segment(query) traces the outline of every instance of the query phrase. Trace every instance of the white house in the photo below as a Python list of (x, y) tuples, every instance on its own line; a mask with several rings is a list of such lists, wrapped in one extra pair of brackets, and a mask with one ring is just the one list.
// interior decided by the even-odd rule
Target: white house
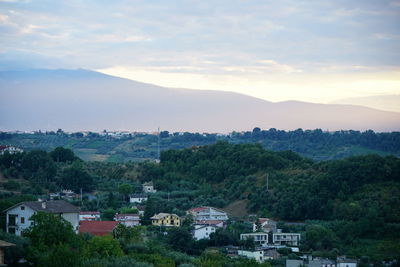
[(300, 234), (298, 233), (283, 233), (279, 231), (277, 233), (273, 233), (273, 241), (274, 245), (281, 245), (294, 246), (298, 246), (300, 241)]
[(75, 206), (63, 200), (55, 200), (51, 201), (34, 201), (22, 202), (11, 207), (5, 210), (6, 214), (6, 231), (9, 233), (13, 233), (19, 235), (32, 224), (32, 221), (30, 220), (31, 216), (38, 212), (44, 212), (48, 213), (57, 214), (72, 224), (73, 228), (76, 232), (78, 231), (79, 221), (79, 209)]
[(273, 231), (271, 232), (276, 232), (277, 224), (277, 222), (268, 218), (260, 218), (259, 217), (258, 222), (260, 229), (257, 229), (257, 223), (253, 223), (253, 232), (263, 231), (264, 232), (268, 232)]
[(100, 219), (100, 212), (96, 211), (84, 211), (79, 213), (79, 221), (99, 221)]
[(244, 240), (248, 239), (253, 238), (253, 239), (255, 243), (256, 244), (260, 246), (266, 246), (268, 243), (268, 233), (260, 232), (254, 232), (256, 233), (251, 233), (241, 234), (240, 236), (240, 240)]
[(23, 151), (23, 149), (17, 147), (4, 145), (0, 145), (0, 155), (2, 155), (6, 153), (7, 151), (9, 154), (22, 153)]
[(337, 267), (357, 267), (357, 260), (342, 258), (338, 258), (337, 261)]
[(209, 221), (224, 221), (224, 222), (228, 220), (228, 216), (227, 213), (222, 210), (216, 208), (210, 207), (197, 207), (199, 208), (194, 208), (187, 211), (187, 214), (189, 214), (193, 216), (195, 222), (199, 222), (203, 223)]
[(156, 193), (157, 191), (154, 187), (153, 182), (147, 182), (148, 183), (144, 183), (142, 186), (143, 190), (143, 193)]
[(217, 228), (218, 227), (207, 225), (196, 224), (194, 229), (192, 232), (193, 236), (195, 240), (205, 239), (209, 239), (210, 234), (215, 232)]
[(140, 218), (138, 214), (116, 214), (114, 220), (119, 222), (124, 225), (128, 227), (132, 227), (135, 226), (140, 225)]
[(147, 201), (148, 198), (147, 195), (143, 194), (134, 194), (130, 196), (130, 203), (142, 203), (146, 201)]
[(238, 255), (246, 257), (250, 259), (254, 259), (258, 262), (261, 263), (265, 261), (266, 259), (264, 255), (264, 250), (262, 249), (255, 249), (254, 251), (252, 250), (238, 250)]

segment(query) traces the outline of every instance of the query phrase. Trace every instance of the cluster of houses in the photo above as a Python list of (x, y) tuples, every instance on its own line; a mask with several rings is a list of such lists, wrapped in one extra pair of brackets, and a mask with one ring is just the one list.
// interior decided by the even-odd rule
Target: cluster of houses
[(348, 259), (345, 257), (339, 257), (335, 260), (317, 257), (315, 258), (310, 255), (306, 255), (297, 260), (292, 259), (290, 260), (286, 260), (286, 267), (357, 267), (357, 260), (352, 259)]
[[(93, 235), (103, 235), (112, 234), (117, 225), (122, 224), (128, 227), (134, 227), (141, 224), (140, 220), (144, 210), (143, 206), (135, 206), (140, 208), (138, 214), (134, 213), (116, 214), (113, 221), (100, 221), (100, 212), (96, 211), (80, 211), (79, 208), (64, 200), (51, 200), (49, 201), (30, 201), (19, 203), (5, 210), (6, 214), (6, 228), (7, 232), (19, 235), (32, 224), (30, 217), (38, 212), (45, 212), (59, 215), (66, 220), (71, 223), (76, 233), (89, 233)], [(298, 247), (302, 236), (298, 233), (294, 233), (282, 232), (281, 229), (277, 229), (277, 222), (268, 218), (259, 218), (253, 225), (253, 232), (240, 234), (240, 240), (252, 240), (254, 243), (254, 249), (246, 249), (242, 247), (226, 246), (228, 256), (237, 257), (246, 257), (261, 262), (272, 259), (276, 259), (281, 256), (276, 249), (288, 247), (294, 252), (299, 252)], [(151, 217), (151, 224), (155, 226), (174, 227), (180, 227), (185, 219), (191, 218), (193, 225), (192, 235), (195, 240), (208, 239), (212, 233), (216, 232), (218, 228), (223, 228), (227, 226), (227, 222), (229, 218), (227, 213), (220, 209), (212, 207), (198, 207), (187, 210), (185, 218), (182, 218), (175, 214), (167, 213), (158, 213)], [(340, 259), (335, 262), (324, 259), (311, 259), (308, 257), (300, 260), (287, 260), (286, 267), (298, 267), (302, 266), (317, 267), (356, 267), (356, 262), (352, 260)], [(156, 192), (152, 183), (147, 183), (143, 185), (143, 192), (147, 194)], [(146, 200), (131, 203), (142, 203)]]

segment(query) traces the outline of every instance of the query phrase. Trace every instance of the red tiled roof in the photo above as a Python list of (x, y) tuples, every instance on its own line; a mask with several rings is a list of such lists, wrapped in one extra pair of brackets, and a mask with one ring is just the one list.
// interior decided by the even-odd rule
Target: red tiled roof
[(106, 235), (107, 234), (112, 233), (112, 232), (119, 222), (115, 221), (83, 221), (80, 223), (79, 232), (82, 233), (89, 233), (98, 236)]
[(188, 210), (191, 212), (197, 212), (208, 208), (206, 207), (197, 207), (199, 208), (195, 208)]

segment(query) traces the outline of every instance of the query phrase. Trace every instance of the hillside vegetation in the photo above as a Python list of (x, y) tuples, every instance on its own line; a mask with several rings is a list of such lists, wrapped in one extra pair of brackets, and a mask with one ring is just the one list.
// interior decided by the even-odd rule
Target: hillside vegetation
[[(251, 131), (243, 132), (233, 132), (229, 135), (190, 133), (170, 133), (164, 130), (160, 134), (160, 150), (189, 148), (195, 146), (199, 146), (213, 144), (218, 141), (225, 141), (236, 144), (243, 143), (258, 143), (268, 150), (277, 151), (291, 150), (303, 156), (317, 161), (343, 158), (351, 156), (372, 154), (400, 156), (400, 132), (385, 133), (350, 131), (324, 132), (320, 129), (312, 130), (304, 130), (286, 131), (274, 129), (262, 130), (257, 127)], [(37, 132), (33, 134), (20, 134), (0, 133), (0, 145), (15, 145), (29, 151), (38, 149), (48, 151), (60, 146), (72, 149), (76, 155), (87, 161), (125, 162), (130, 161), (140, 162), (145, 160), (158, 158), (158, 136), (154, 134), (138, 133), (126, 133), (118, 135), (111, 133), (79, 133), (66, 134), (61, 129), (56, 132)]]
[[(84, 192), (97, 191), (97, 200), (85, 199), (82, 204), (82, 210), (101, 210), (105, 217), (112, 218), (113, 214), (126, 206), (125, 197), (127, 193), (140, 191), (140, 184), (146, 181), (153, 181), (158, 191), (148, 200), (143, 221), (149, 221), (149, 217), (159, 212), (172, 212), (183, 216), (187, 209), (197, 206), (206, 205), (229, 209), (237, 204), (246, 211), (240, 215), (248, 213), (271, 217), (285, 221), (305, 221), (307, 225), (297, 230), (306, 234), (302, 249), (329, 252), (334, 248), (358, 258), (366, 254), (377, 259), (384, 259), (400, 253), (400, 177), (400, 159), (393, 156), (366, 155), (331, 161), (316, 162), (289, 151), (274, 152), (266, 150), (259, 144), (232, 144), (220, 141), (215, 144), (178, 150), (166, 150), (161, 153), (161, 162), (121, 163), (85, 162), (78, 158), (68, 149), (58, 148), (50, 153), (35, 151), (12, 155), (7, 154), (0, 157), (0, 169), (5, 179), (2, 184), (3, 190), (21, 193), (4, 193), (1, 207), (5, 208), (16, 202), (63, 188), (67, 188), (78, 191), (82, 188)], [(228, 244), (239, 237), (230, 232), (232, 236), (219, 244)], [(321, 243), (319, 239), (324, 236), (326, 240)], [(380, 249), (379, 254), (375, 249), (378, 245)]]

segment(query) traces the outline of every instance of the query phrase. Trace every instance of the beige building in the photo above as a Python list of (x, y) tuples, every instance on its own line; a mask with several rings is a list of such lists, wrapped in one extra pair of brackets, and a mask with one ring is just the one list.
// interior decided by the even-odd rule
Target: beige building
[(163, 213), (159, 213), (150, 218), (152, 221), (152, 225), (161, 226), (171, 226), (178, 227), (181, 225), (181, 221), (179, 216), (175, 214)]

